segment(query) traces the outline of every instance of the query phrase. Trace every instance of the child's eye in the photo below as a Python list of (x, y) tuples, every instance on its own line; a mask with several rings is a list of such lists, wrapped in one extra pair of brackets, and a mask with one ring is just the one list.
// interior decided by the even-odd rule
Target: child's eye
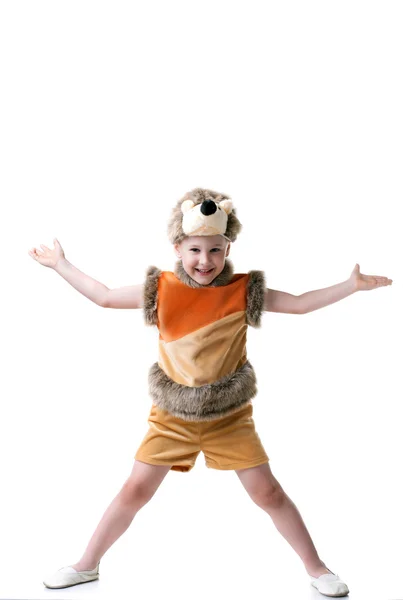
[[(210, 251), (214, 252), (212, 251), (218, 251), (219, 253), (220, 249), (218, 248), (214, 248)], [(195, 248), (191, 248), (190, 251), (196, 251), (196, 252), (200, 249)]]

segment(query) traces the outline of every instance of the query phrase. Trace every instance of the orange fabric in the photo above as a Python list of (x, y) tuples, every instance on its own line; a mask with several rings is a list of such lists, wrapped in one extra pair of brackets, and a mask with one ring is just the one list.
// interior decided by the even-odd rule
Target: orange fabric
[(166, 342), (170, 342), (193, 332), (198, 329), (238, 311), (246, 311), (248, 274), (235, 274), (231, 282), (224, 286), (200, 288), (192, 288), (178, 279), (174, 273), (167, 271), (162, 271), (158, 281), (158, 326), (161, 338)]
[(229, 315), (181, 338), (167, 343), (163, 340), (159, 339), (159, 365), (170, 378), (183, 385), (194, 387), (205, 385), (211, 383), (240, 368), (246, 361), (246, 342), (247, 326), (244, 310)]
[(221, 470), (234, 470), (252, 467), (268, 462), (269, 458), (256, 431), (253, 419), (253, 407), (251, 401), (234, 413), (209, 422), (190, 422), (180, 419), (152, 404), (148, 422), (150, 427), (139, 447), (135, 456), (136, 460), (155, 465), (171, 465), (171, 470), (187, 472), (193, 468), (200, 451), (204, 453), (206, 467)]

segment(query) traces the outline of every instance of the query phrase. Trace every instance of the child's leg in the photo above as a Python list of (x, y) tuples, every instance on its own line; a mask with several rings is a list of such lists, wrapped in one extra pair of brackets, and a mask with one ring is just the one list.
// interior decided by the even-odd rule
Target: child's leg
[(152, 497), (170, 469), (169, 466), (152, 465), (135, 460), (131, 474), (117, 495), (107, 509), (91, 538), (83, 555), (79, 562), (71, 566), (79, 571), (95, 569), (104, 554), (110, 547), (128, 528), (136, 514)]
[(249, 495), (255, 503), (269, 514), (278, 530), (301, 558), (308, 573), (313, 577), (318, 577), (323, 574), (331, 572), (320, 559), (308, 531), (296, 506), (284, 491), (272, 473), (269, 464), (265, 463), (256, 467), (236, 470), (237, 474)]

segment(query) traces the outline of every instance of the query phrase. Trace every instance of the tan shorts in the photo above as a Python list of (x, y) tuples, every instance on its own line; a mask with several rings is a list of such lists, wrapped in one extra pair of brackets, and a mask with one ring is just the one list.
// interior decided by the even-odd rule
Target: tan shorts
[(150, 413), (148, 420), (150, 427), (139, 447), (135, 456), (136, 460), (156, 465), (171, 465), (171, 470), (187, 472), (193, 468), (200, 451), (204, 453), (206, 467), (221, 470), (233, 470), (247, 468), (259, 465), (269, 461), (261, 441), (255, 429), (252, 404), (248, 403), (235, 413), (207, 422), (189, 422), (176, 417), (153, 404)]

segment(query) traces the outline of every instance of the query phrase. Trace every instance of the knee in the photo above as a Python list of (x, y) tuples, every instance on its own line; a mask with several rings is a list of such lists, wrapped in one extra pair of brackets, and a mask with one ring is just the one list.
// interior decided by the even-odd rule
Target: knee
[(277, 508), (282, 505), (285, 498), (285, 493), (281, 486), (277, 484), (271, 484), (253, 492), (251, 495), (253, 501), (260, 507), (264, 509), (271, 508)]
[(154, 494), (155, 490), (151, 490), (148, 486), (140, 482), (134, 482), (130, 480), (126, 481), (121, 490), (120, 494), (122, 501), (126, 504), (135, 505), (141, 507), (151, 500)]

